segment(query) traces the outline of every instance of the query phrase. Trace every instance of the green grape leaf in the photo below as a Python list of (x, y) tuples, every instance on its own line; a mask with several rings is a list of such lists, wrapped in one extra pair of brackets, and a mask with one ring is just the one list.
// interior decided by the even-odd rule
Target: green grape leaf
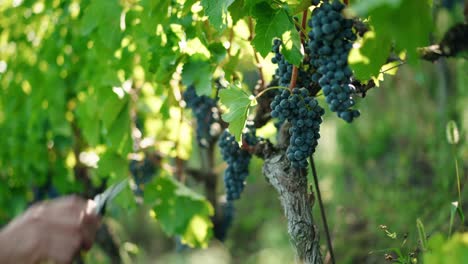
[[(429, 37), (432, 31), (432, 10), (429, 1), (425, 0), (414, 0), (410, 1), (392, 0), (375, 0), (371, 1), (361, 1), (362, 4), (355, 4), (352, 8), (359, 16), (370, 16), (370, 24), (373, 26), (376, 36), (380, 38), (391, 38), (394, 42), (396, 52), (406, 51), (408, 62), (414, 64), (418, 62), (417, 47), (429, 45)], [(418, 13), (417, 20), (413, 15)], [(362, 2), (370, 2), (365, 4)], [(380, 43), (383, 41), (377, 41)]]
[(88, 35), (98, 26), (99, 22), (98, 17), (100, 16), (100, 12), (99, 8), (95, 8), (97, 3), (98, 5), (99, 1), (95, 1), (87, 7), (84, 11), (84, 14), (81, 21), (81, 27), (80, 27), (82, 36), (83, 35)]
[[(257, 6), (258, 4), (263, 3), (271, 6), (274, 0), (244, 0), (244, 5), (243, 10), (244, 8), (244, 13), (252, 15), (256, 12)], [(246, 11), (248, 12), (245, 12)]]
[(239, 51), (234, 55), (229, 57), (229, 59), (226, 64), (225, 63), (223, 69), (224, 71), (226, 80), (231, 81), (234, 79), (235, 79), (236, 71), (238, 69), (238, 65), (240, 60), (241, 50), (237, 50)]
[(84, 35), (89, 35), (96, 27), (101, 41), (106, 47), (111, 48), (115, 48), (121, 45), (120, 44), (119, 38), (121, 34), (120, 29), (120, 16), (122, 9), (118, 1), (92, 1), (90, 5), (87, 7), (81, 22), (81, 33)]
[(118, 116), (115, 120), (113, 125), (111, 127), (107, 132), (107, 144), (109, 148), (115, 151), (119, 154), (123, 156), (129, 153), (132, 149), (132, 143), (130, 121), (129, 106), (128, 102), (120, 112)]
[(144, 202), (152, 206), (153, 217), (158, 221), (165, 232), (170, 235), (178, 235), (182, 236), (182, 242), (192, 247), (199, 246), (206, 247), (210, 238), (212, 237), (212, 224), (210, 217), (215, 213), (210, 203), (200, 195), (189, 189), (173, 179), (162, 174), (146, 186), (144, 190)]
[(227, 107), (227, 111), (222, 116), (223, 120), (229, 123), (229, 130), (232, 135), (234, 135), (237, 141), (241, 140), (242, 131), (244, 127), (249, 113), (249, 109), (251, 105), (253, 100), (252, 98), (253, 96), (242, 89), (232, 84), (228, 89), (222, 89), (219, 93), (220, 103)]
[(212, 90), (211, 82), (212, 78), (212, 68), (208, 60), (204, 58), (204, 56), (200, 54), (197, 54), (190, 57), (189, 62), (185, 63), (182, 72), (182, 83), (187, 86), (194, 85), (198, 95), (202, 95), (211, 96)]
[(299, 32), (294, 29), (295, 30), (290, 30), (284, 33), (282, 37), (282, 48), (281, 52), (284, 56), (287, 61), (292, 64), (298, 66), (302, 63), (303, 55), (301, 51), (301, 43), (300, 36)]
[(235, 25), (239, 20), (248, 15), (248, 14), (245, 10), (244, 6), (245, 6), (244, 0), (235, 0), (234, 3), (231, 4), (228, 9), (229, 12), (233, 21), (233, 25)]
[(80, 103), (77, 109), (77, 115), (79, 124), (82, 129), (83, 136), (89, 144), (91, 146), (95, 146), (99, 143), (100, 135), (100, 126), (99, 117), (92, 111), (97, 109), (97, 105), (95, 97), (88, 97), (85, 102)]
[(267, 2), (262, 2), (257, 4), (253, 10), (253, 15), (256, 19), (255, 34), (252, 44), (260, 54), (265, 58), (271, 50), (272, 44), (272, 39), (277, 37), (281, 37), (286, 31), (290, 31), (295, 30), (295, 26), (292, 22), (292, 20), (285, 9), (280, 9), (274, 10)]
[(216, 42), (209, 45), (208, 48), (211, 54), (211, 59), (214, 63), (218, 64), (222, 61), (223, 61), (227, 54), (227, 51), (225, 47), (220, 42)]
[(128, 174), (128, 161), (126, 158), (111, 150), (107, 150), (107, 151), (103, 153), (100, 157), (98, 164), (97, 173), (100, 177), (105, 178), (109, 177), (112, 179), (120, 180), (125, 178)]
[[(110, 202), (111, 206), (115, 205), (119, 207), (120, 209), (125, 210), (127, 214), (128, 213), (132, 210), (136, 208), (136, 205), (135, 196), (130, 187), (131, 186), (127, 186)], [(109, 186), (115, 182), (111, 181), (110, 181), (108, 185)]]
[(171, 0), (160, 0), (156, 1), (152, 0), (141, 0), (140, 3), (143, 8), (141, 15), (142, 22), (141, 24), (146, 32), (152, 34), (154, 33), (154, 30), (158, 24), (161, 24), (167, 21), (167, 13), (168, 9), (171, 4)]
[(235, 1), (233, 0), (201, 0), (201, 4), (203, 7), (205, 11), (205, 15), (208, 16), (208, 19), (213, 26), (218, 30), (223, 30), (226, 28), (228, 15), (228, 7)]
[(128, 97), (126, 95), (124, 91), (121, 87), (116, 87), (112, 88), (108, 87), (104, 87), (100, 89), (101, 93), (99, 94), (99, 98), (103, 103), (99, 110), (101, 110), (100, 116), (104, 126), (106, 129), (110, 129), (116, 119), (128, 101)]
[(379, 75), (381, 68), (386, 62), (391, 50), (391, 40), (385, 36), (377, 37), (375, 31), (368, 31), (358, 43), (351, 51), (348, 59), (350, 67), (353, 71), (355, 77), (361, 81), (366, 81)]
[(366, 1), (355, 1), (351, 6), (352, 10), (361, 16), (368, 15), (369, 11), (384, 5), (387, 5), (393, 8), (397, 7), (401, 4), (402, 0), (368, 0)]

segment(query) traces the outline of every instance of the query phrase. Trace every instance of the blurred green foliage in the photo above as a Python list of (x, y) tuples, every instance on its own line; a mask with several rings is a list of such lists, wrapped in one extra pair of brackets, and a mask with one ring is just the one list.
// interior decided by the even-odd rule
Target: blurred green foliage
[[(87, 189), (103, 187), (128, 176), (129, 154), (136, 151), (135, 126), (144, 134), (137, 140), (154, 139), (151, 150), (161, 151), (163, 172), (145, 188), (145, 204), (135, 207), (133, 192), (128, 191), (116, 200), (119, 206), (110, 208), (111, 217), (105, 220), (117, 238), (124, 263), (294, 263), (295, 256), (287, 234), (286, 223), (276, 193), (265, 180), (261, 172), (262, 160), (253, 159), (246, 189), (241, 200), (236, 203), (236, 216), (226, 242), (211, 241), (211, 217), (214, 209), (201, 194), (205, 188), (190, 177), (184, 186), (172, 178), (176, 157), (189, 166), (201, 167), (203, 156), (194, 139), (190, 112), (181, 110), (181, 85), (197, 84), (197, 93), (213, 96), (213, 78), (223, 75), (230, 82), (242, 82), (243, 87), (254, 87), (258, 78), (249, 39), (253, 34), (249, 20), (239, 20), (249, 14), (261, 22), (253, 44), (264, 54), (268, 53), (271, 36), (291, 38), (291, 57), (298, 61), (297, 36), (287, 34), (294, 26), (288, 16), (303, 9), (299, 1), (288, 1), (291, 10), (285, 5), (258, 11), (255, 7), (272, 1), (220, 1), (210, 9), (212, 1), (176, 0), (69, 1), (53, 0), (31, 1), (0, 1), (0, 194), (0, 224), (23, 212), (34, 199), (34, 188), (51, 181), (61, 194), (78, 193), (88, 196)], [(362, 116), (351, 125), (342, 123), (327, 112), (322, 128), (322, 137), (315, 156), (338, 263), (383, 263), (386, 257), (429, 263), (460, 263), (466, 255), (466, 233), (458, 233), (466, 227), (461, 216), (466, 215), (468, 160), (466, 129), (468, 123), (468, 62), (463, 58), (400, 66), (396, 76), (387, 76), (380, 86), (369, 91), (359, 104)], [(461, 19), (461, 5), (451, 11), (440, 9), (435, 12), (433, 37), (439, 41), (446, 29)], [(397, 15), (403, 22), (409, 14), (396, 15), (404, 7), (399, 6), (379, 19), (376, 30), (390, 31), (393, 38), (404, 43), (408, 32), (398, 30), (406, 25), (386, 23)], [(101, 249), (96, 246), (85, 258), (91, 263), (112, 263)], [(429, 240), (427, 250), (421, 253), (416, 219), (420, 219)], [(223, 194), (222, 178), (223, 164), (218, 154), (213, 170), (218, 176), (217, 196)], [(421, 33), (411, 37), (419, 44), (427, 42), (423, 34), (431, 31), (430, 18), (425, 15)], [(446, 128), (451, 121), (458, 126), (459, 140), (447, 139)], [(204, 250), (182, 248), (169, 234), (192, 245), (207, 246)], [(270, 124), (258, 133), (275, 141), (275, 128)], [(274, 70), (268, 56), (263, 62), (265, 76), (271, 76)], [(322, 226), (316, 205), (313, 212), (320, 231)], [(200, 5), (205, 7), (214, 28), (208, 24)], [(261, 34), (263, 29), (283, 23), (268, 34)], [(373, 73), (377, 73), (386, 56), (373, 66)], [(370, 45), (369, 54), (376, 53), (381, 45)], [(226, 10), (230, 11), (236, 24), (225, 18)], [(368, 6), (366, 12), (383, 12), (381, 8), (376, 11)], [(445, 241), (451, 230), (457, 234)], [(402, 1), (367, 1), (377, 3)]]

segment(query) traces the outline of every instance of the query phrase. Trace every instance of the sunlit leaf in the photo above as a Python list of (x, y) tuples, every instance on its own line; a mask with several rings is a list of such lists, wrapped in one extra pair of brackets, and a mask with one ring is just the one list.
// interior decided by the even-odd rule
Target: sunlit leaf
[(233, 0), (201, 0), (201, 5), (204, 7), (205, 11), (205, 15), (208, 16), (208, 19), (213, 26), (218, 30), (222, 30), (226, 27), (227, 23), (228, 11), (228, 7), (235, 1)]
[(152, 205), (153, 211), (152, 215), (161, 225), (162, 229), (169, 235), (181, 235), (184, 242), (193, 247), (198, 246), (206, 247), (208, 242), (212, 235), (212, 224), (210, 218), (214, 212), (212, 207), (203, 197), (177, 182), (171, 178), (166, 176), (156, 177), (154, 181), (145, 187), (145, 203)]
[(255, 6), (253, 15), (256, 19), (255, 34), (252, 44), (260, 54), (264, 57), (271, 51), (273, 38), (279, 38), (287, 31), (295, 30), (295, 27), (291, 19), (285, 9), (280, 9), (274, 10), (269, 4), (265, 2), (261, 2)]
[(220, 102), (227, 107), (228, 111), (221, 116), (223, 120), (229, 123), (229, 130), (232, 135), (234, 135), (237, 141), (240, 141), (243, 128), (244, 128), (252, 101), (251, 95), (237, 86), (233, 85), (228, 88), (229, 89), (224, 89), (219, 92)]
[(211, 82), (212, 78), (212, 68), (208, 60), (203, 56), (199, 56), (195, 55), (190, 57), (189, 61), (184, 65), (182, 73), (182, 81), (185, 86), (194, 85), (198, 95), (202, 95), (211, 96), (212, 90)]

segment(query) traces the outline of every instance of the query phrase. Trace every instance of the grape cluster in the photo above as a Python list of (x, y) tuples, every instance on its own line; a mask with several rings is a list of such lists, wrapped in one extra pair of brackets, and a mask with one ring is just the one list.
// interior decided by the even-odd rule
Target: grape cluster
[(215, 141), (218, 134), (219, 123), (220, 117), (219, 112), (217, 106), (217, 100), (204, 95), (200, 96), (196, 94), (195, 88), (192, 84), (183, 94), (183, 97), (187, 104), (187, 105), (193, 112), (197, 121), (196, 132), (197, 140), (200, 146), (207, 147)]
[[(285, 87), (289, 87), (291, 80), (293, 65), (286, 60), (284, 56), (280, 53), (280, 49), (282, 42), (280, 39), (274, 39), (272, 50), (274, 54), (272, 61), (273, 63), (279, 65), (275, 72), (275, 77), (278, 78), (279, 85)], [(310, 87), (313, 83), (312, 74), (312, 69), (307, 65), (302, 65), (298, 70), (298, 74), (296, 82), (297, 86), (302, 87)]]
[(143, 186), (149, 182), (153, 179), (157, 172), (156, 166), (150, 158), (146, 157), (141, 161), (131, 159), (129, 167), (131, 175), (135, 182), (136, 188), (134, 191), (137, 195), (143, 195)]
[[(224, 173), (224, 180), (227, 193), (227, 200), (232, 201), (240, 198), (240, 195), (244, 188), (244, 181), (248, 175), (248, 171), (249, 163), (251, 159), (252, 155), (248, 151), (241, 149), (234, 136), (230, 134), (226, 129), (221, 135), (219, 142), (221, 152), (223, 159), (228, 165)], [(253, 143), (253, 136), (251, 136), (244, 134), (244, 140), (248, 143)]]
[(287, 150), (287, 156), (291, 164), (295, 168), (307, 168), (307, 158), (314, 153), (315, 149), (318, 144), (320, 125), (322, 121), (321, 116), (325, 113), (316, 100), (306, 88), (294, 88), (292, 92), (285, 90), (280, 94), (275, 97), (271, 104), (271, 116), (277, 118), (281, 121), (287, 120), (292, 124), (289, 129), (290, 139), (290, 144)]
[(349, 109), (356, 104), (351, 95), (353, 91), (353, 86), (349, 84), (352, 72), (347, 63), (349, 53), (356, 38), (356, 34), (352, 31), (353, 21), (349, 19), (345, 19), (341, 13), (344, 7), (342, 3), (337, 0), (331, 2), (325, 1), (318, 7), (313, 10), (312, 17), (309, 21), (309, 25), (312, 29), (309, 33), (308, 51), (310, 52), (310, 64), (316, 68), (316, 75), (313, 79), (317, 79), (331, 111), (336, 112), (338, 116), (348, 122), (352, 122), (354, 118), (358, 117), (360, 114), (358, 110)]
[(224, 241), (227, 235), (227, 233), (232, 223), (234, 218), (235, 210), (234, 205), (232, 201), (228, 201), (220, 205), (221, 209), (222, 210), (220, 210), (222, 214), (218, 222), (215, 222), (214, 229), (214, 236), (221, 241)]

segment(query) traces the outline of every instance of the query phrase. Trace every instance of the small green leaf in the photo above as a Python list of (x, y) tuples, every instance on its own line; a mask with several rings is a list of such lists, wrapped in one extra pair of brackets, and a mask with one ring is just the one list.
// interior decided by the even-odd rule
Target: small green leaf
[(188, 62), (184, 64), (182, 75), (182, 81), (185, 86), (194, 85), (198, 95), (202, 95), (211, 96), (212, 90), (211, 82), (212, 76), (212, 68), (208, 60), (202, 55), (198, 54), (191, 56)]
[(255, 36), (252, 42), (253, 45), (260, 54), (264, 57), (268, 55), (271, 50), (272, 44), (272, 39), (281, 37), (286, 31), (290, 31), (295, 30), (295, 26), (292, 22), (292, 20), (285, 9), (280, 9), (274, 10), (267, 2), (262, 2), (257, 4), (253, 10), (253, 15), (256, 19)]
[(224, 89), (219, 92), (220, 102), (227, 107), (228, 111), (222, 115), (222, 119), (229, 123), (229, 130), (232, 135), (234, 135), (237, 141), (240, 141), (243, 128), (244, 128), (252, 101), (252, 96), (245, 91), (235, 85), (231, 85), (228, 89)]
[(205, 11), (205, 15), (208, 16), (208, 19), (213, 26), (218, 30), (224, 30), (227, 24), (228, 12), (228, 7), (235, 1), (233, 0), (201, 0), (201, 4), (203, 7)]

